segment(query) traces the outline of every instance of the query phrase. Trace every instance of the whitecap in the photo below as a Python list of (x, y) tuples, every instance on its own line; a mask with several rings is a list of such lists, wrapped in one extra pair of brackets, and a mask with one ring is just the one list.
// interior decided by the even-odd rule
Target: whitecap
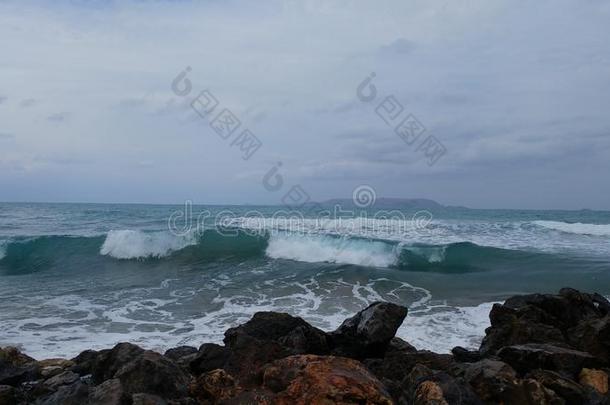
[(197, 244), (197, 236), (193, 233), (182, 236), (173, 235), (168, 232), (163, 232), (145, 233), (141, 231), (129, 230), (114, 230), (109, 232), (100, 250), (100, 254), (109, 256), (120, 259), (158, 258), (167, 256), (173, 252), (180, 250), (188, 246)]
[(555, 221), (534, 221), (534, 224), (549, 229), (556, 230), (567, 233), (598, 236), (610, 236), (610, 224), (600, 224), (578, 223), (570, 223)]

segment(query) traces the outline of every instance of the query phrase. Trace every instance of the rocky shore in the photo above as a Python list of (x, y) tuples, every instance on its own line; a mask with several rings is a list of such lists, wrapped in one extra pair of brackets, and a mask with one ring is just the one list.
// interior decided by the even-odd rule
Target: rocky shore
[(394, 335), (407, 316), (408, 308), (385, 302), (375, 303), (348, 319), (334, 332), (325, 332), (310, 325), (303, 320), (283, 313), (259, 312), (245, 324), (225, 331), (224, 345), (205, 343), (200, 347), (176, 347), (162, 354), (123, 342), (108, 350), (83, 352), (73, 359), (51, 359), (36, 361), (12, 347), (0, 348), (0, 404), (129, 404), (140, 405), (183, 404), (559, 404), (610, 404), (607, 379), (610, 372), (610, 302), (598, 294), (589, 294), (566, 288), (556, 294), (536, 294), (511, 297), (503, 305), (495, 304), (490, 313), (491, 324), (478, 351), (455, 347), (450, 355), (419, 350)]

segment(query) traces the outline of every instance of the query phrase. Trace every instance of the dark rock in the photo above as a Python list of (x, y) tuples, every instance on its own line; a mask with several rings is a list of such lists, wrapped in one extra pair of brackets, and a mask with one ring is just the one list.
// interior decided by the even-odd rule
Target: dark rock
[(165, 398), (178, 398), (186, 396), (189, 379), (177, 365), (165, 357), (155, 352), (149, 351), (145, 351), (123, 366), (113, 375), (120, 380), (124, 391), (128, 395), (132, 395), (136, 393), (144, 393), (155, 394)]
[(509, 364), (519, 372), (524, 373), (539, 368), (565, 373), (569, 375), (575, 375), (584, 367), (595, 367), (600, 361), (588, 353), (545, 344), (526, 344), (504, 347), (499, 352), (499, 357), (505, 362)]
[(569, 378), (567, 378), (556, 372), (545, 370), (534, 370), (526, 376), (536, 380), (546, 387), (552, 390), (566, 401), (568, 405), (588, 404), (601, 403), (601, 398)]
[(274, 362), (265, 368), (263, 378), (263, 387), (275, 393), (275, 397), (271, 403), (280, 405), (307, 404), (321, 404), (342, 403), (391, 405), (392, 401), (389, 395), (381, 383), (358, 362), (352, 359), (328, 356), (304, 355), (297, 355), (288, 357)]
[(584, 321), (567, 331), (568, 339), (573, 346), (590, 353), (603, 360), (606, 364), (610, 364), (610, 314), (600, 319), (589, 319)]
[(473, 405), (482, 403), (468, 384), (461, 378), (456, 378), (442, 371), (432, 370), (425, 366), (421, 365), (416, 365), (401, 383), (401, 393), (394, 399), (401, 404), (425, 404), (429, 403), (438, 404), (464, 404)]
[(16, 395), (15, 394), (15, 390), (13, 387), (6, 385), (0, 385), (0, 405), (12, 405), (16, 403), (17, 403)]
[(166, 405), (169, 403), (162, 398), (158, 396), (144, 393), (139, 393), (132, 396), (132, 405)]
[(17, 349), (13, 347), (6, 347), (4, 348), (0, 348), (0, 385), (6, 385), (17, 386), (22, 383), (28, 381), (32, 381), (38, 379), (40, 375), (40, 367), (34, 359), (22, 353)]
[(203, 344), (192, 358), (189, 363), (190, 372), (196, 376), (216, 369), (223, 368), (228, 360), (231, 352), (226, 347), (210, 343), (208, 344)]
[(89, 393), (89, 405), (120, 405), (125, 404), (128, 402), (119, 379), (110, 379), (91, 389)]
[(464, 362), (471, 363), (480, 361), (482, 357), (479, 351), (471, 351), (459, 346), (457, 346), (452, 349), (452, 353), (456, 361), (460, 362)]
[(396, 352), (415, 352), (418, 350), (409, 343), (402, 339), (398, 337), (393, 337), (390, 341), (387, 348), (386, 353)]
[(85, 384), (79, 381), (69, 385), (60, 386), (56, 392), (44, 398), (39, 399), (35, 404), (46, 405), (55, 405), (59, 404), (64, 405), (78, 405), (87, 404), (89, 391), (89, 387)]
[(71, 360), (75, 364), (69, 369), (72, 371), (82, 376), (92, 374), (96, 359), (100, 352), (93, 350), (86, 350), (81, 353)]
[(197, 348), (190, 346), (179, 346), (181, 347), (172, 348), (168, 350), (163, 355), (173, 361), (177, 361), (183, 357), (195, 354), (198, 352)]
[[(118, 370), (144, 353), (144, 349), (140, 348), (139, 346), (128, 343), (120, 343), (110, 350), (103, 350), (99, 352), (91, 362), (91, 372), (94, 382), (98, 384), (106, 380), (114, 377)], [(79, 364), (76, 357), (74, 361)], [(84, 358), (88, 359), (88, 355)]]
[(308, 353), (315, 354), (327, 354), (329, 350), (326, 333), (310, 325), (302, 319), (285, 313), (263, 312), (258, 312), (246, 323), (234, 328), (228, 329), (225, 333), (225, 337), (224, 342), (227, 347), (231, 347), (238, 337), (244, 335), (251, 337), (261, 342), (277, 342), (294, 354)]
[(44, 381), (44, 385), (54, 390), (60, 386), (64, 385), (68, 385), (73, 383), (80, 379), (79, 375), (71, 371), (65, 371), (61, 373)]
[(407, 307), (385, 302), (375, 302), (351, 318), (345, 320), (337, 330), (331, 333), (331, 338), (333, 346), (333, 354), (361, 359), (369, 357), (382, 357), (386, 350), (389, 343), (402, 323), (408, 312)]

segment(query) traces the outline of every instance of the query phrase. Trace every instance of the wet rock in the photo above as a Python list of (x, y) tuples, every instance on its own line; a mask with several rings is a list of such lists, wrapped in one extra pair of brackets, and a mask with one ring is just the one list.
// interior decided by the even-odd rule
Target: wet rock
[(172, 348), (168, 350), (163, 355), (173, 361), (177, 361), (186, 356), (189, 356), (197, 353), (198, 352), (197, 348), (190, 346), (179, 346), (181, 347)]
[(605, 359), (605, 364), (610, 364), (610, 314), (604, 317), (597, 319), (589, 319), (584, 321), (567, 331), (568, 339), (573, 346), (590, 353), (601, 359)]
[(608, 374), (601, 370), (583, 368), (579, 375), (579, 380), (580, 384), (591, 387), (601, 394), (605, 394), (608, 393)]
[(63, 371), (64, 373), (64, 369), (58, 366), (49, 366), (41, 369), (40, 372), (42, 378), (47, 379), (62, 373)]
[(44, 385), (45, 385), (51, 389), (54, 390), (60, 386), (64, 385), (68, 385), (73, 383), (80, 379), (79, 375), (73, 372), (69, 371), (65, 371), (57, 375), (44, 381)]
[(571, 375), (576, 375), (584, 367), (595, 367), (599, 362), (596, 358), (587, 353), (546, 344), (526, 344), (504, 347), (499, 352), (499, 357), (518, 371), (522, 373), (539, 368), (561, 372)]
[(588, 404), (599, 403), (600, 398), (598, 396), (596, 401), (589, 391), (574, 381), (561, 375), (559, 373), (547, 370), (534, 370), (526, 376), (536, 380), (546, 387), (554, 391), (558, 395), (565, 400), (567, 404)]
[(236, 396), (241, 390), (236, 383), (233, 377), (225, 371), (221, 369), (216, 369), (200, 376), (191, 384), (189, 389), (191, 396), (195, 398), (201, 403), (208, 401), (215, 403), (226, 400)]
[(121, 383), (119, 379), (110, 379), (91, 389), (89, 393), (89, 405), (121, 405), (128, 402), (123, 390)]
[(0, 348), (0, 385), (6, 385), (17, 386), (23, 382), (36, 380), (40, 374), (40, 367), (34, 359), (20, 352), (17, 348), (11, 347), (6, 347), (4, 348)]
[[(90, 362), (90, 372), (93, 376), (93, 380), (98, 384), (108, 379), (112, 379), (120, 369), (140, 356), (146, 351), (136, 345), (128, 343), (120, 343), (110, 350), (103, 350), (99, 352), (91, 359), (90, 353), (85, 355), (81, 354), (86, 361)], [(74, 361), (79, 365), (78, 356)]]
[(402, 382), (400, 394), (395, 397), (395, 401), (400, 404), (428, 403), (426, 401), (439, 404), (445, 402), (451, 404), (464, 404), (473, 405), (482, 403), (468, 384), (460, 377), (456, 378), (442, 371), (432, 370), (425, 366), (421, 365), (416, 365)]
[(166, 405), (169, 403), (162, 398), (158, 396), (144, 393), (139, 393), (132, 396), (132, 405)]
[(452, 353), (456, 361), (461, 362), (465, 362), (470, 363), (477, 362), (481, 360), (481, 355), (479, 351), (471, 351), (459, 346), (457, 346), (452, 349)]
[(472, 363), (466, 371), (464, 376), (466, 381), (472, 386), (474, 390), (481, 399), (487, 402), (497, 401), (502, 402), (514, 397), (519, 389), (519, 384), (517, 380), (517, 375), (514, 369), (504, 362), (487, 359), (485, 359), (478, 362)]
[(297, 355), (278, 360), (265, 368), (263, 378), (263, 387), (275, 393), (273, 404), (316, 404), (345, 403), (391, 405), (392, 401), (382, 384), (357, 361), (345, 358), (329, 356), (303, 355)]
[(13, 387), (6, 385), (0, 385), (0, 405), (12, 405), (16, 403), (17, 403), (15, 392), (15, 390)]
[(42, 368), (51, 367), (58, 367), (62, 369), (67, 369), (71, 367), (75, 366), (75, 362), (74, 362), (70, 360), (59, 358), (53, 358), (51, 359), (47, 359), (38, 361), (38, 365)]
[(245, 335), (262, 342), (276, 342), (288, 349), (291, 353), (296, 354), (308, 353), (313, 354), (327, 354), (329, 350), (326, 333), (310, 325), (302, 319), (285, 313), (265, 312), (258, 312), (246, 323), (226, 331), (224, 342), (227, 347), (233, 346), (238, 337)]
[(259, 378), (261, 368), (272, 361), (292, 355), (291, 351), (275, 341), (271, 341), (263, 342), (255, 338), (245, 334), (238, 334), (231, 339), (227, 358), (223, 368), (232, 375), (239, 380), (242, 385), (254, 385)]
[(387, 348), (386, 353), (397, 352), (415, 352), (418, 350), (409, 343), (402, 339), (398, 337), (393, 337), (390, 341)]
[(155, 394), (167, 398), (178, 398), (186, 396), (189, 379), (177, 365), (165, 357), (155, 352), (149, 351), (145, 351), (123, 366), (115, 373), (114, 377), (119, 379), (126, 394), (131, 395), (137, 393), (144, 393)]
[(345, 320), (337, 330), (331, 333), (331, 338), (333, 346), (333, 354), (361, 359), (369, 357), (382, 357), (387, 349), (388, 345), (405, 318), (408, 311), (406, 307), (386, 302), (375, 302), (351, 318)]
[(415, 392), (413, 404), (416, 405), (448, 405), (448, 403), (444, 397), (442, 389), (438, 384), (432, 381), (424, 381), (417, 387)]
[(82, 376), (92, 374), (93, 369), (98, 355), (101, 354), (97, 351), (91, 350), (86, 350), (81, 353), (71, 360), (74, 364), (74, 366), (70, 367), (70, 370), (75, 372)]
[(88, 403), (89, 387), (81, 382), (77, 381), (70, 385), (61, 386), (52, 394), (35, 402), (36, 404), (45, 405), (55, 405), (59, 404), (66, 405), (80, 405)]
[(225, 347), (215, 344), (208, 343), (210, 344), (203, 344), (192, 358), (189, 363), (190, 372), (196, 376), (216, 369), (223, 368), (228, 360), (231, 352)]

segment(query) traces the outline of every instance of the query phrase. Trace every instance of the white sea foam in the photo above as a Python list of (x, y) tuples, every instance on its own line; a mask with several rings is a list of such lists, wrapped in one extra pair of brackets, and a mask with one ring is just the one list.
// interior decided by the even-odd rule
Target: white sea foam
[(193, 233), (182, 236), (173, 235), (168, 232), (163, 232), (145, 233), (141, 231), (127, 230), (113, 230), (108, 233), (105, 241), (100, 250), (100, 254), (110, 256), (119, 259), (133, 259), (155, 257), (157, 258), (166, 256), (173, 252), (197, 243), (197, 236)]
[(584, 235), (603, 236), (610, 236), (610, 224), (599, 224), (577, 223), (570, 223), (555, 221), (534, 221), (535, 224), (542, 227), (568, 233)]
[(267, 257), (288, 259), (306, 262), (321, 262), (342, 263), (381, 267), (387, 267), (396, 263), (397, 257), (395, 249), (386, 243), (376, 241), (372, 241), (305, 234), (298, 234), (278, 233), (271, 236), (266, 251)]
[(0, 260), (1, 260), (5, 257), (6, 253), (7, 245), (8, 245), (8, 241), (2, 240), (0, 240)]

